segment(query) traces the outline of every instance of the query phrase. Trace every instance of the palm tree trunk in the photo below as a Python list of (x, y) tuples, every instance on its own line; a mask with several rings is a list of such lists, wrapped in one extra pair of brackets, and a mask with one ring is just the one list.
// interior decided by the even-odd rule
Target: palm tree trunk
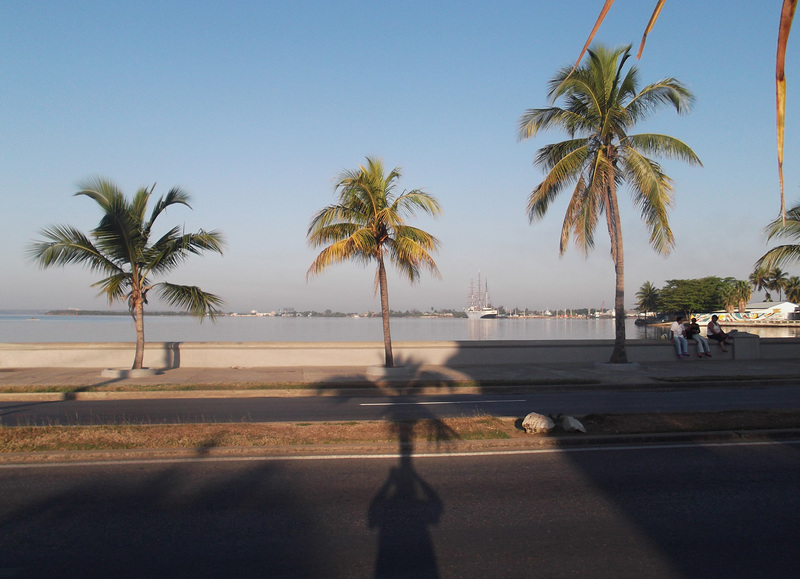
[(381, 307), (383, 327), (385, 354), (385, 367), (390, 368), (394, 366), (390, 331), (389, 314), (388, 291), (386, 271), (383, 256), (379, 255), (378, 261), (379, 265), (378, 278), (381, 303)]
[(615, 185), (612, 179), (607, 191), (608, 199), (608, 208), (607, 215), (611, 240), (611, 250), (615, 268), (616, 285), (615, 290), (615, 336), (614, 347), (608, 363), (628, 363), (626, 348), (626, 342), (624, 298), (624, 262), (623, 243), (617, 198), (615, 192)]
[(133, 313), (136, 335), (136, 344), (135, 357), (132, 369), (143, 369), (143, 362), (145, 342), (143, 316), (143, 301), (140, 290), (135, 290), (132, 295), (133, 299)]

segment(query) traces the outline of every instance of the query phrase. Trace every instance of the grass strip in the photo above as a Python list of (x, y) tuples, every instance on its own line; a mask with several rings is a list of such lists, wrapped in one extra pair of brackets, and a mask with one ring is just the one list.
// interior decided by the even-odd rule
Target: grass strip
[[(403, 421), (365, 421), (276, 423), (140, 424), (73, 426), (52, 425), (46, 426), (0, 426), (0, 459), (4, 453), (18, 453), (51, 451), (177, 449), (209, 449), (217, 447), (258, 447), (373, 443), (430, 442), (445, 444), (458, 441), (497, 440), (536, 437), (521, 430), (521, 419), (480, 415), (468, 417)], [(592, 414), (580, 418), (590, 435), (651, 434), (656, 433), (800, 429), (800, 409), (784, 410), (758, 410), (686, 413)], [(552, 434), (565, 434), (555, 429)]]
[(83, 426), (0, 426), (0, 453), (77, 450), (170, 449), (229, 447), (261, 447), (281, 445), (319, 445), (343, 443), (397, 443), (401, 441), (428, 441), (445, 442), (458, 440), (497, 439), (510, 438), (515, 429), (513, 421), (492, 417), (469, 417), (437, 420), (276, 423), (180, 424), (162, 425), (150, 424), (97, 425)]

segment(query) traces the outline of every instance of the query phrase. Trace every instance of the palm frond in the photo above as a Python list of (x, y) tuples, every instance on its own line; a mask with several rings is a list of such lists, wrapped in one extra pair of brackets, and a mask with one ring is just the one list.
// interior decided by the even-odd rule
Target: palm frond
[(29, 257), (37, 262), (43, 268), (54, 266), (63, 266), (74, 263), (84, 265), (92, 271), (111, 272), (120, 271), (120, 266), (101, 252), (91, 241), (88, 237), (74, 227), (63, 225), (57, 225), (43, 229), (40, 233), (46, 240), (31, 243), (27, 250)]
[(785, 132), (785, 110), (786, 90), (785, 67), (785, 54), (789, 35), (797, 5), (797, 0), (784, 0), (782, 5), (779, 28), (776, 62), (776, 115), (777, 137), (777, 149), (780, 191), (781, 215), (785, 215), (784, 179), (783, 170), (784, 142)]
[(671, 106), (679, 114), (688, 114), (694, 102), (694, 97), (690, 90), (681, 82), (673, 78), (666, 78), (645, 87), (628, 102), (624, 107), (634, 122), (645, 120), (651, 116), (660, 108), (664, 106)]
[(778, 237), (790, 240), (800, 241), (800, 203), (786, 211), (784, 219), (780, 216), (771, 222), (765, 227), (763, 232), (768, 240)]
[(640, 214), (650, 233), (650, 244), (660, 254), (667, 255), (674, 246), (674, 237), (669, 224), (668, 211), (674, 204), (672, 180), (665, 174), (659, 164), (630, 148), (626, 153), (622, 169), (625, 174), (625, 181), (629, 184), (634, 204), (639, 210)]
[(84, 180), (79, 185), (80, 189), (74, 196), (85, 196), (89, 197), (99, 204), (103, 212), (110, 212), (119, 211), (125, 204), (124, 196), (115, 183), (107, 179), (97, 176)]
[(144, 264), (147, 272), (160, 273), (165, 273), (170, 271), (187, 260), (190, 255), (198, 255), (206, 251), (211, 251), (222, 254), (225, 241), (221, 232), (217, 231), (206, 232), (202, 229), (195, 233), (180, 234), (180, 228), (175, 227), (146, 250)]
[(550, 107), (543, 109), (529, 109), (521, 116), (518, 122), (518, 140), (520, 141), (535, 137), (541, 130), (561, 129), (571, 136), (592, 130), (592, 124), (587, 122), (586, 115), (575, 109), (583, 108), (581, 103), (577, 103), (568, 110), (558, 107)]
[(794, 244), (787, 244), (773, 247), (754, 263), (755, 268), (769, 268), (785, 266), (800, 261), (800, 245)]
[(424, 268), (437, 277), (442, 277), (437, 266), (429, 252), (438, 250), (439, 240), (423, 230), (409, 226), (404, 226), (395, 232), (395, 237), (386, 243), (386, 248), (393, 263), (404, 275), (412, 283), (418, 280), (420, 268)]
[(104, 294), (106, 295), (108, 303), (112, 304), (116, 301), (123, 301), (131, 287), (131, 276), (125, 272), (120, 272), (102, 279), (97, 282), (93, 283), (91, 287), (99, 287), (100, 289), (97, 295), (100, 296)]
[(370, 232), (362, 229), (357, 231), (346, 239), (335, 242), (323, 249), (313, 261), (306, 274), (307, 279), (319, 274), (331, 265), (351, 260), (361, 264), (365, 265), (377, 257), (378, 246)]
[(219, 309), (224, 304), (224, 300), (218, 296), (204, 291), (195, 286), (186, 286), (163, 282), (156, 285), (156, 290), (160, 298), (171, 306), (177, 307), (202, 320), (206, 317), (213, 319), (223, 312)]
[(613, 4), (614, 0), (606, 0), (603, 7), (583, 48), (573, 68), (573, 70), (577, 68), (586, 52), (604, 19)]
[(390, 212), (398, 215), (404, 218), (416, 216), (418, 210), (435, 217), (439, 216), (443, 211), (438, 201), (435, 197), (419, 189), (407, 191), (398, 196), (388, 208)]
[[(583, 142), (583, 146), (566, 154), (554, 165), (545, 178), (528, 197), (527, 211), (530, 223), (540, 219), (546, 214), (550, 204), (561, 192), (566, 186), (577, 180), (583, 171), (588, 158), (588, 148)], [(549, 150), (540, 152), (540, 158), (536, 158), (539, 165), (541, 157), (551, 154)], [(563, 142), (553, 146), (558, 148)], [(571, 147), (565, 147), (561, 150), (567, 150)]]
[(700, 159), (688, 145), (679, 139), (663, 134), (646, 133), (646, 134), (629, 135), (622, 139), (620, 145), (622, 147), (629, 147), (635, 150), (641, 154), (654, 155), (682, 161), (695, 166), (702, 166)]

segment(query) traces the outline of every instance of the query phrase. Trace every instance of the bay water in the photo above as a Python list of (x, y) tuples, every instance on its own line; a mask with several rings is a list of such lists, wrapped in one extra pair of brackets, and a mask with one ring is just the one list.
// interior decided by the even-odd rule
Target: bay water
[[(145, 317), (145, 338), (151, 342), (318, 342), (383, 341), (381, 318), (279, 317), (228, 316), (201, 322), (189, 316), (166, 316), (150, 315)], [(447, 318), (391, 318), (392, 341), (542, 340), (614, 339), (614, 320), (609, 318), (594, 319), (514, 318), (478, 320)], [(68, 316), (16, 313), (0, 315), (0, 343), (60, 342), (135, 342), (133, 322), (129, 316)], [(652, 339), (667, 335), (669, 328), (636, 326), (633, 318), (627, 320), (626, 331), (628, 339)], [(749, 332), (765, 337), (796, 337), (797, 329), (788, 327), (771, 328), (747, 328)]]

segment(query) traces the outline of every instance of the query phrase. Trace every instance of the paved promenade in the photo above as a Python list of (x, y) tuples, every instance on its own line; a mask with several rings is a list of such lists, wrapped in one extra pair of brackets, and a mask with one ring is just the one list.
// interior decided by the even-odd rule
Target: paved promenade
[[(454, 388), (464, 382), (478, 381), (482, 387), (512, 385), (537, 388), (556, 387), (610, 388), (619, 387), (658, 387), (704, 385), (720, 382), (747, 382), (751, 383), (800, 382), (800, 359), (739, 361), (704, 358), (633, 364), (623, 366), (591, 363), (509, 365), (462, 367), (456, 368), (429, 366), (397, 368), (386, 372), (380, 367), (351, 367), (229, 368), (224, 369), (180, 368), (164, 370), (155, 375), (133, 378), (109, 378), (101, 376), (102, 368), (28, 368), (0, 370), (0, 387), (21, 386), (43, 386), (70, 387), (87, 392), (97, 387), (120, 386), (156, 387), (166, 385), (197, 386), (210, 391), (216, 385), (229, 389), (238, 384), (245, 389), (260, 385), (292, 385), (295, 394), (313, 394), (352, 386), (385, 385), (390, 388), (408, 385)], [(286, 395), (289, 390), (279, 389), (271, 395)], [(258, 396), (270, 395), (268, 390), (260, 390)]]

